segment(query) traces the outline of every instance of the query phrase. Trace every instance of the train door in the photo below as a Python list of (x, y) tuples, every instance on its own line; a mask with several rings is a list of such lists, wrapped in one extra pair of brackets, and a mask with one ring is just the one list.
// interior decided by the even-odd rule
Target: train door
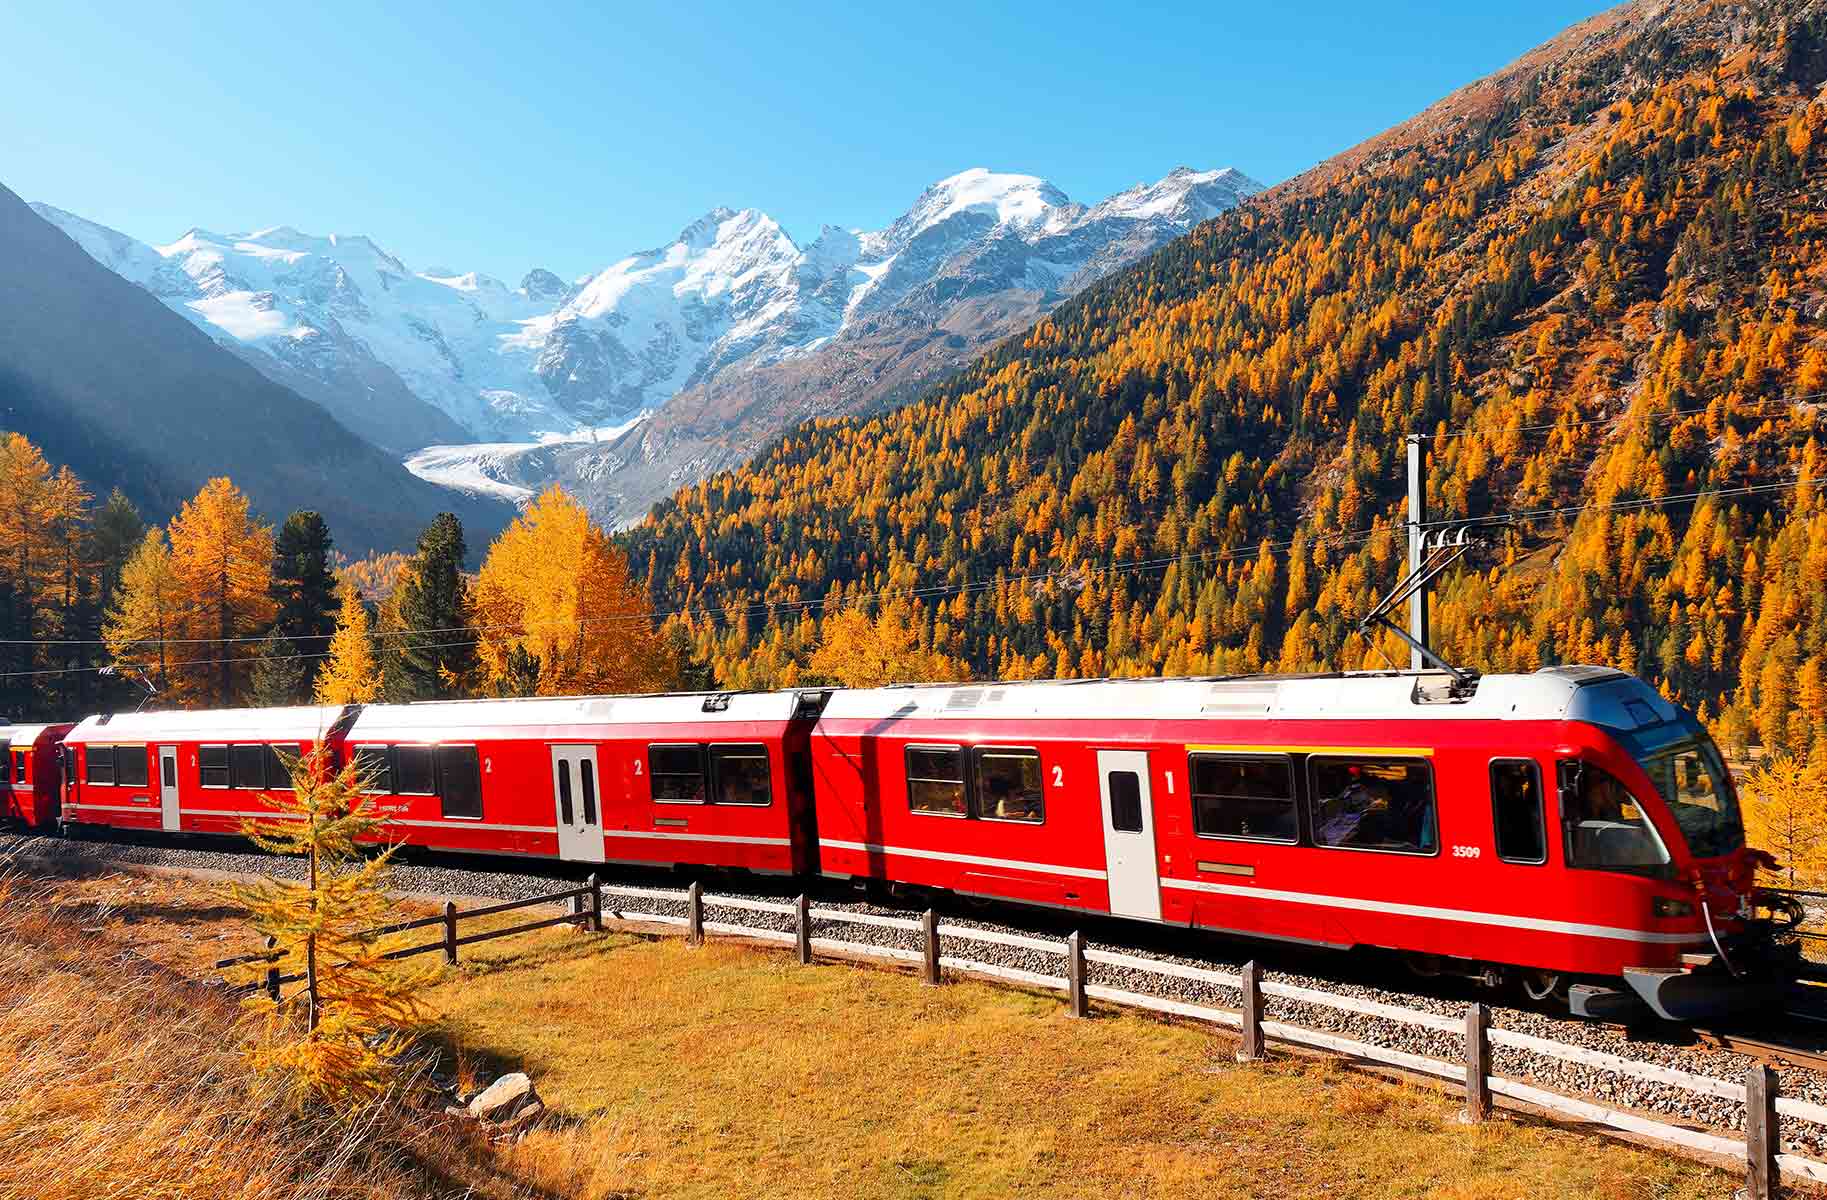
[(571, 745), (551, 747), (554, 792), (560, 857), (569, 860), (600, 862), (606, 860), (600, 808), (596, 747)]
[(159, 746), (158, 750), (162, 829), (166, 831), (178, 831), (180, 827), (177, 752), (177, 746)]
[(1098, 750), (1097, 754), (1110, 908), (1114, 915), (1160, 920), (1160, 888), (1146, 753), (1137, 751)]

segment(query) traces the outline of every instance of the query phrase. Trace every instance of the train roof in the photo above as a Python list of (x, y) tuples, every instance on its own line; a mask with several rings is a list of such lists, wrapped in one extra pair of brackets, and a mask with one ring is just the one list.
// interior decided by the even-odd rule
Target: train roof
[(679, 724), (787, 722), (797, 713), (799, 692), (783, 691), (464, 700), (396, 705), (368, 705), (360, 711), (349, 731), (350, 740), (424, 738), (452, 730), (484, 728), (531, 728), (591, 725)]
[(823, 714), (829, 719), (1033, 717), (1057, 719), (1141, 719), (1145, 720), (1250, 719), (1579, 720), (1627, 731), (1678, 720), (1681, 711), (1636, 677), (1606, 667), (1568, 666), (1541, 669), (1531, 674), (1481, 676), (1469, 695), (1454, 695), (1445, 672), (1365, 672), (1304, 676), (1258, 676), (1194, 679), (1087, 680), (902, 686), (834, 692)]
[(15, 744), (34, 743), (46, 733), (66, 726), (54, 722), (28, 725), (0, 725), (0, 740)]
[(328, 733), (348, 709), (344, 705), (209, 710), (177, 710), (89, 716), (70, 731), (65, 740), (71, 743), (100, 743), (206, 739), (310, 742)]

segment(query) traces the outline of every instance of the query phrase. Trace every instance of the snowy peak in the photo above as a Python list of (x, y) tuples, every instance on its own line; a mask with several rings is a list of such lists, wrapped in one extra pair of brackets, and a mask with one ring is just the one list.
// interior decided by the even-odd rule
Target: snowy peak
[(1202, 173), (1181, 165), (1154, 184), (1140, 184), (1105, 199), (1086, 213), (1085, 223), (1109, 219), (1164, 220), (1193, 225), (1234, 206), (1248, 196), (1262, 189), (1262, 185), (1232, 168)]
[[(285, 224), (226, 234), (194, 227), (168, 245), (150, 246), (47, 205), (37, 209), (99, 261), (152, 292), (207, 333), (287, 385), (298, 388), (380, 443), (404, 450), (436, 442), (531, 443), (616, 427), (660, 408), (679, 393), (777, 367), (798, 369), (835, 345), (903, 337), (920, 346), (941, 328), (962, 354), (984, 323), (1050, 305), (1258, 190), (1239, 172), (1177, 170), (1086, 209), (1042, 177), (974, 167), (932, 183), (884, 230), (827, 225), (804, 246), (759, 208), (715, 207), (684, 226), (672, 243), (628, 255), (572, 282), (536, 267), (514, 287), (485, 275), (446, 265), (415, 270), (363, 234), (316, 235)], [(808, 394), (801, 405), (809, 410), (849, 399)]]

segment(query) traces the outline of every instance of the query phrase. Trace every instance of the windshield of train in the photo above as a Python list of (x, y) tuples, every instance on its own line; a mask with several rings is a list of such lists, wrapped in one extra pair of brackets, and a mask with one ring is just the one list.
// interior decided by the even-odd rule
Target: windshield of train
[(1715, 747), (1708, 738), (1678, 744), (1641, 761), (1673, 816), (1695, 858), (1708, 858), (1731, 853), (1744, 845), (1744, 835), (1736, 796), (1729, 773)]

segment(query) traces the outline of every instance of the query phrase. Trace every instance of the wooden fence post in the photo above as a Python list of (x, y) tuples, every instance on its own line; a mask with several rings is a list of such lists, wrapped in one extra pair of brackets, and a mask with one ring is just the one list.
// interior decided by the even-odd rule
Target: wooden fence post
[(590, 890), (589, 896), (590, 930), (594, 933), (602, 933), (604, 929), (602, 917), (602, 887), (599, 877), (595, 872), (588, 876), (587, 885)]
[(1240, 973), (1240, 1041), (1236, 1057), (1238, 1062), (1253, 1062), (1265, 1058), (1265, 1043), (1261, 1025), (1263, 1010), (1263, 998), (1260, 986), (1260, 970), (1255, 960), (1244, 963)]
[(1491, 1111), (1491, 1095), (1489, 1087), (1489, 1015), (1487, 1007), (1482, 1003), (1474, 1003), (1467, 1008), (1465, 1019), (1465, 1035), (1466, 1105), (1464, 1119), (1470, 1122), (1487, 1120)]
[(796, 944), (798, 960), (801, 965), (810, 965), (812, 961), (811, 936), (811, 920), (809, 912), (809, 897), (802, 892), (795, 900), (796, 934)]
[(704, 942), (704, 908), (701, 884), (695, 880), (688, 889), (688, 943), (694, 946), (701, 946)]
[(1070, 1015), (1078, 1019), (1088, 1017), (1088, 1001), (1086, 993), (1086, 964), (1084, 954), (1084, 941), (1082, 932), (1074, 930), (1066, 939), (1067, 951), (1067, 973)]
[(936, 911), (930, 908), (922, 915), (922, 926), (924, 961), (924, 982), (929, 985), (939, 985), (941, 981), (940, 960), (940, 949)]
[(1757, 1063), (1749, 1067), (1745, 1078), (1746, 1096), (1747, 1200), (1771, 1200), (1778, 1193), (1780, 1174), (1776, 1159), (1779, 1149), (1779, 1129), (1776, 1103), (1779, 1087), (1775, 1073), (1765, 1064)]
[[(280, 970), (275, 962), (269, 962), (265, 975), (265, 988), (272, 1002), (277, 1005), (281, 999)], [(277, 937), (269, 936), (266, 940), (266, 949), (271, 952), (277, 948)]]
[(444, 954), (447, 964), (454, 965), (458, 962), (457, 929), (457, 910), (454, 901), (447, 900), (444, 907), (443, 919), (444, 927)]

